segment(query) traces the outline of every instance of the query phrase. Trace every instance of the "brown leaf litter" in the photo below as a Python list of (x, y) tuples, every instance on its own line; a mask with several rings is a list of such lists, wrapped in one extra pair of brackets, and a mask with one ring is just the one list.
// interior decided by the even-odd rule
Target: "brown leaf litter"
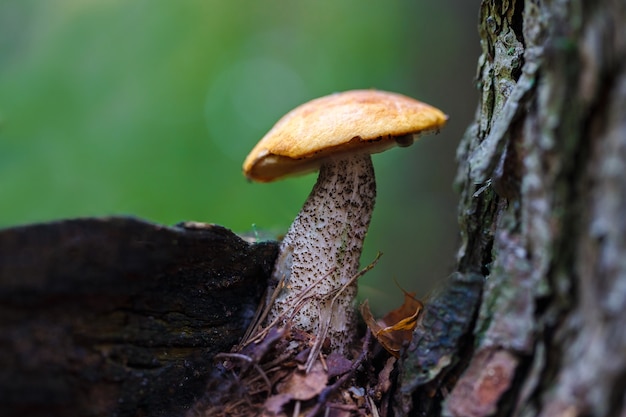
[[(214, 416), (245, 417), (252, 416), (292, 416), (313, 417), (317, 416), (340, 417), (358, 416), (369, 417), (384, 417), (388, 415), (389, 404), (395, 379), (395, 357), (390, 357), (379, 345), (371, 343), (373, 334), (390, 353), (397, 356), (404, 342), (410, 334), (421, 308), (421, 303), (405, 292), (405, 302), (401, 307), (391, 312), (380, 323), (374, 320), (366, 303), (362, 310), (369, 328), (358, 346), (353, 346), (346, 355), (330, 351), (328, 340), (318, 340), (317, 336), (288, 326), (280, 327), (274, 324), (264, 328), (258, 327), (238, 346), (231, 352), (216, 355), (217, 364), (210, 377), (205, 395), (189, 410), (187, 417)], [(374, 263), (360, 272), (359, 276), (373, 267)]]

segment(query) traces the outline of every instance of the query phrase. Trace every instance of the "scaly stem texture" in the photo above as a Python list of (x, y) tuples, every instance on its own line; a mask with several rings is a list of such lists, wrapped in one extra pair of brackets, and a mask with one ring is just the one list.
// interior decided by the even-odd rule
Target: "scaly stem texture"
[(298, 307), (301, 293), (314, 285), (302, 302), (302, 306), (291, 322), (294, 327), (322, 336), (328, 325), (326, 336), (330, 339), (332, 348), (344, 352), (352, 342), (356, 328), (356, 314), (353, 303), (357, 290), (356, 282), (347, 287), (331, 306), (331, 300), (335, 292), (353, 278), (358, 272), (362, 246), (370, 221), (376, 194), (374, 171), (369, 153), (329, 160), (321, 166), (317, 182), (300, 212), (282, 242), (273, 273), (274, 282), (282, 282), (282, 289), (275, 301), (265, 323), (270, 323), (279, 317), (286, 318)]

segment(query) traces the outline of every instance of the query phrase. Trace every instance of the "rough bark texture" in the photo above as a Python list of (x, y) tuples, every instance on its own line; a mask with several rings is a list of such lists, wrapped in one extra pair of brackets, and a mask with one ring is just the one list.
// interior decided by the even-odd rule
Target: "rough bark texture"
[[(551, 1), (483, 1), (481, 6), (480, 31), (483, 52), (479, 62), (478, 83), (482, 93), (475, 122), (467, 131), (458, 150), (458, 185), (461, 195), (459, 218), (462, 235), (457, 278), (451, 285), (466, 289), (478, 274), (484, 276), (484, 286), (476, 318), (463, 338), (452, 332), (458, 339), (436, 365), (418, 363), (415, 358), (425, 341), (419, 327), (401, 370), (395, 414), (464, 416), (626, 416), (626, 4), (623, 0)], [(456, 322), (455, 309), (437, 313), (433, 308), (425, 313), (424, 320), (437, 316), (444, 327)]]
[(276, 243), (250, 244), (221, 226), (188, 224), (170, 228), (128, 218), (73, 220), (0, 230), (0, 407), (2, 416), (181, 416), (204, 391), (215, 353), (226, 351), (241, 338), (263, 294), (277, 250)]

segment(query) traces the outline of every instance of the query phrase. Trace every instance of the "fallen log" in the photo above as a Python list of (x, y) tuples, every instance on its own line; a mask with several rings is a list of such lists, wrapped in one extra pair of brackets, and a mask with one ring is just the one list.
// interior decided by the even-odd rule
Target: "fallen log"
[(5, 416), (44, 416), (62, 415), (85, 416), (181, 416), (203, 392), (215, 353), (228, 350), (241, 337), (254, 313), (266, 285), (277, 250), (276, 242), (250, 244), (222, 226), (189, 223), (167, 227), (131, 218), (110, 218), (69, 220), (0, 230), (0, 408)]

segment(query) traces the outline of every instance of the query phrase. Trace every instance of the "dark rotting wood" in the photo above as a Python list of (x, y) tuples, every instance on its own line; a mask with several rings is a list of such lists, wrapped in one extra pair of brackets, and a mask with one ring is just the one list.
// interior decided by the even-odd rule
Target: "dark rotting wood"
[(0, 407), (4, 416), (72, 415), (77, 416), (180, 416), (203, 392), (215, 353), (228, 350), (241, 337), (254, 313), (266, 285), (277, 250), (275, 242), (250, 244), (222, 226), (191, 223), (167, 227), (131, 218), (89, 218), (18, 227), (0, 230)]

